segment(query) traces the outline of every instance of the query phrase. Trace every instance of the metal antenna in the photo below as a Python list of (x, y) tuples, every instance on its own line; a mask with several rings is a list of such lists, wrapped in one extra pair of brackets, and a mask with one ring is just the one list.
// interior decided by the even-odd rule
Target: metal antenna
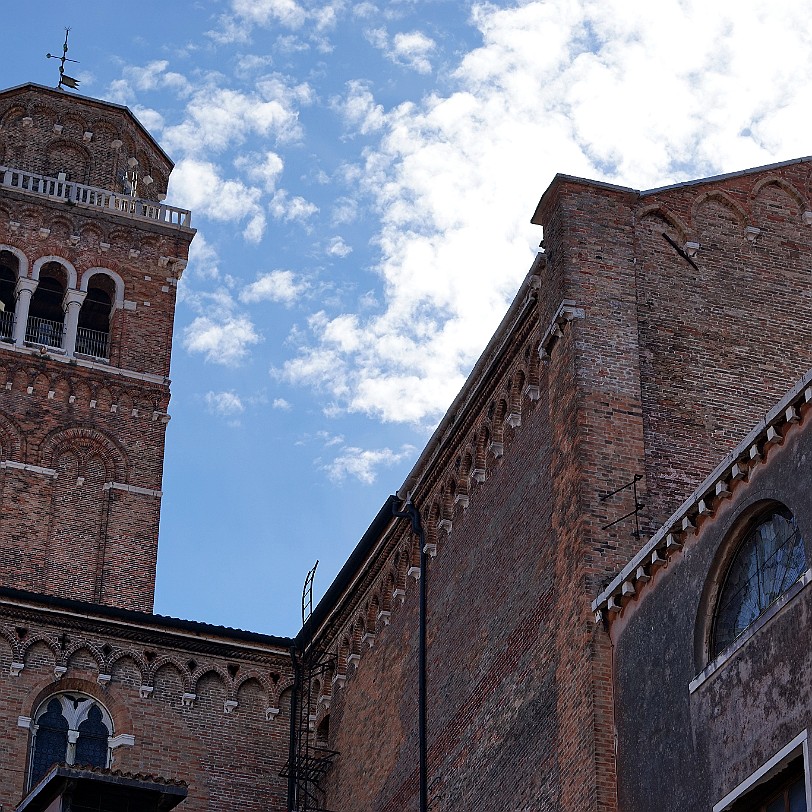
[(65, 40), (63, 46), (63, 52), (61, 57), (47, 53), (45, 58), (56, 58), (60, 60), (59, 72), (60, 76), (59, 81), (56, 87), (59, 88), (65, 87), (78, 90), (79, 80), (66, 74), (64, 71), (65, 62), (72, 62), (78, 64), (78, 60), (71, 59), (67, 57), (68, 47), (68, 38), (70, 27), (65, 27)]

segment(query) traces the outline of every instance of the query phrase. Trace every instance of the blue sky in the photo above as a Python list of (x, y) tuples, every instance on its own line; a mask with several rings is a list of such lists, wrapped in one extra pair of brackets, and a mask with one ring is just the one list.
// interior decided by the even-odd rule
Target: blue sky
[(530, 264), (542, 234), (528, 221), (542, 192), (557, 171), (644, 188), (806, 155), (812, 95), (812, 40), (806, 5), (794, 0), (779, 3), (612, 0), (505, 3), (230, 0), (167, 3), (144, 0), (137, 4), (40, 2), (14, 5), (7, 13), (3, 84), (56, 84), (56, 63), (44, 54), (61, 50), (64, 25), (71, 25), (70, 52), (83, 94), (129, 105), (176, 162), (168, 202), (191, 209), (198, 234), (179, 290), (163, 500), (156, 612), (278, 634), (298, 631), (302, 581), (317, 558), (316, 598), (323, 593), (389, 493), (397, 490), (497, 324)]

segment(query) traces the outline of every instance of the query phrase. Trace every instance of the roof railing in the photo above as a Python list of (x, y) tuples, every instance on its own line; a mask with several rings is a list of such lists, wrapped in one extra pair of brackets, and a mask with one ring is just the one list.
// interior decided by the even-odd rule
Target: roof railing
[(120, 193), (71, 181), (58, 177), (51, 177), (0, 165), (0, 187), (5, 187), (62, 201), (109, 211), (131, 217), (153, 221), (180, 228), (191, 228), (191, 211), (153, 201), (133, 197), (125, 192)]

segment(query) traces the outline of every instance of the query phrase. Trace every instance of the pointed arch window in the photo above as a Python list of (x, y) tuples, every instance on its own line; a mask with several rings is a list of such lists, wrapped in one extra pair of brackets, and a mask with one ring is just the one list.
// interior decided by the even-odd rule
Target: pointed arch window
[(804, 542), (796, 523), (790, 512), (782, 508), (762, 514), (740, 544), (728, 568), (715, 612), (712, 638), (711, 657), (715, 657), (735, 641), (806, 572), (806, 554)]
[(109, 763), (109, 741), (113, 731), (112, 721), (108, 712), (93, 697), (73, 692), (57, 694), (46, 699), (39, 707), (33, 718), (29, 786), (34, 786), (53, 764), (62, 763), (105, 768)]

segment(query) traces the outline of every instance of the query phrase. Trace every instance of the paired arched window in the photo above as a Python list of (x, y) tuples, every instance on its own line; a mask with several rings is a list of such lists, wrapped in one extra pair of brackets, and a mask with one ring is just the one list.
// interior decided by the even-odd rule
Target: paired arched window
[(735, 641), (785, 593), (806, 570), (806, 555), (804, 542), (794, 519), (787, 509), (779, 508), (761, 514), (739, 545), (728, 568), (716, 606), (711, 641), (711, 660)]
[(34, 786), (53, 764), (63, 763), (106, 768), (109, 762), (109, 739), (113, 732), (112, 720), (108, 712), (93, 698), (80, 693), (66, 692), (48, 697), (39, 707), (33, 718), (29, 786)]

